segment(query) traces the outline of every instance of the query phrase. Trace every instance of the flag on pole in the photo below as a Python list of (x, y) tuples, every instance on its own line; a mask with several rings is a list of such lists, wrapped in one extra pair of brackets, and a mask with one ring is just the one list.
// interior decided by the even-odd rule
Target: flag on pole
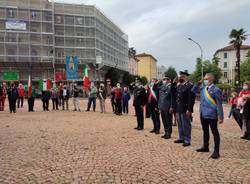
[(88, 72), (88, 66), (86, 63), (84, 71), (83, 84), (84, 90), (87, 91), (89, 87), (89, 83)]
[(52, 87), (52, 81), (49, 79), (43, 79), (45, 80), (40, 80), (39, 82), (40, 90), (42, 91), (46, 91), (51, 89)]
[(31, 75), (29, 75), (28, 84), (28, 97), (31, 97), (32, 89), (32, 82)]

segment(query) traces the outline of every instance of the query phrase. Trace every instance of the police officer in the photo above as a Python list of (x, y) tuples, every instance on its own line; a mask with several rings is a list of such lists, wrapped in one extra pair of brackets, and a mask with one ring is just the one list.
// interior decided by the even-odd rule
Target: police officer
[(11, 84), (8, 90), (7, 91), (8, 96), (9, 106), (10, 113), (16, 113), (16, 102), (18, 98), (18, 91), (16, 86), (15, 86), (14, 82), (11, 82)]
[(159, 91), (159, 98), (158, 105), (160, 110), (162, 122), (164, 127), (165, 133), (162, 137), (162, 138), (169, 139), (171, 138), (172, 130), (172, 115), (174, 108), (174, 103), (175, 105), (174, 99), (175, 101), (175, 96), (173, 92), (172, 94), (172, 86), (171, 79), (168, 77), (164, 77), (162, 80), (162, 84), (158, 87)]
[(137, 120), (137, 127), (135, 129), (139, 130), (143, 130), (144, 128), (144, 116), (143, 109), (147, 101), (146, 94), (145, 90), (143, 86), (139, 80), (136, 81), (136, 86), (134, 90), (134, 104)]
[(184, 147), (189, 146), (190, 146), (191, 142), (191, 123), (193, 108), (195, 100), (195, 95), (191, 90), (193, 86), (193, 85), (188, 79), (189, 74), (186, 72), (182, 72), (181, 70), (178, 83), (176, 85), (176, 89), (177, 93), (176, 98), (176, 111), (177, 121), (178, 125), (179, 139), (175, 140), (175, 143), (182, 143)]

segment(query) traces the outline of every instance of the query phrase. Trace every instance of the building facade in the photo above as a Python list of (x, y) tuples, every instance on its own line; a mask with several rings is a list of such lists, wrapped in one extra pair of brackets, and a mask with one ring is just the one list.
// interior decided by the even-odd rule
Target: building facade
[(148, 80), (148, 81), (152, 79), (157, 77), (157, 59), (150, 54), (143, 53), (141, 54), (136, 55), (136, 58), (139, 60), (138, 65), (138, 75), (142, 77), (143, 76), (145, 76)]
[(157, 66), (157, 79), (163, 79), (161, 78), (165, 77), (165, 73), (167, 69), (165, 66), (161, 65), (162, 66)]
[[(221, 79), (220, 79), (222, 83), (234, 84), (235, 83), (236, 69), (236, 51), (233, 45), (231, 45), (220, 49), (216, 51), (214, 55), (215, 57), (219, 58), (219, 67), (220, 67), (222, 71), (222, 75)], [(250, 45), (243, 45), (242, 44), (240, 53), (241, 55), (241, 63), (245, 61), (246, 59), (247, 54), (250, 49)]]
[[(94, 6), (89, 5), (54, 3), (47, 0), (0, 0), (0, 72), (6, 70), (15, 70), (19, 71), (20, 80), (27, 80), (29, 72), (32, 71), (33, 79), (50, 78), (54, 79), (54, 67), (56, 72), (65, 72), (65, 60), (66, 56), (77, 56), (79, 67), (79, 80), (82, 76), (82, 71), (87, 63), (90, 69), (90, 80), (104, 80), (105, 73), (109, 68), (114, 67), (123, 71), (128, 71), (128, 39), (127, 35), (98, 9)], [(97, 60), (102, 62), (97, 67)]]
[(131, 75), (138, 75), (138, 64), (139, 60), (137, 58), (131, 57), (130, 56), (128, 63), (128, 70)]

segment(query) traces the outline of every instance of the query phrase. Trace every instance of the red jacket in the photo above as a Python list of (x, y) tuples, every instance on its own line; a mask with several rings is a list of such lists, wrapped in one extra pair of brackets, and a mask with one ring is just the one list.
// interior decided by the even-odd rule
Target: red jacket
[(18, 88), (18, 93), (19, 97), (25, 97), (25, 92), (24, 88)]
[(122, 99), (122, 92), (121, 88), (116, 88), (115, 91), (115, 99)]

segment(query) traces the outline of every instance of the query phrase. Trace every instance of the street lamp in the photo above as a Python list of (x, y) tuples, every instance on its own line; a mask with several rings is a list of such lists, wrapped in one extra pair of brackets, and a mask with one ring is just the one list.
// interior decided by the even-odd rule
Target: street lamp
[(197, 44), (200, 50), (201, 54), (200, 59), (201, 57), (201, 77), (203, 80), (203, 50), (200, 44), (192, 39), (193, 38), (188, 38), (188, 40), (189, 40), (196, 44), (196, 46)]

